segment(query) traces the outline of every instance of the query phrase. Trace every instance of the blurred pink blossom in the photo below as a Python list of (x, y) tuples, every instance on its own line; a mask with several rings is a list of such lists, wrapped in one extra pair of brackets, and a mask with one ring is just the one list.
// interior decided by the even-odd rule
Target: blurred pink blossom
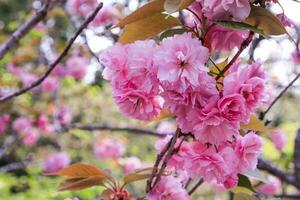
[(138, 158), (134, 156), (132, 157), (121, 159), (120, 158), (120, 162), (123, 167), (123, 170), (125, 174), (127, 174), (133, 172), (138, 169), (142, 167), (142, 163), (139, 158)]
[(0, 134), (2, 134), (6, 132), (8, 128), (8, 125), (10, 121), (10, 115), (8, 114), (2, 114), (4, 115), (0, 115)]
[(282, 152), (287, 143), (287, 133), (285, 133), (282, 129), (278, 128), (276, 128), (276, 130), (275, 128), (270, 136), (270, 138), (273, 143), (278, 151)]
[(114, 139), (104, 139), (95, 143), (93, 149), (94, 147), (94, 152), (96, 156), (100, 159), (116, 159), (120, 157), (125, 151), (125, 145), (122, 141)]
[(48, 155), (46, 159), (44, 160), (43, 165), (43, 171), (47, 173), (51, 173), (59, 171), (59, 170), (64, 168), (68, 166), (69, 165), (71, 161), (68, 153), (66, 152), (58, 152), (60, 153), (56, 153)]

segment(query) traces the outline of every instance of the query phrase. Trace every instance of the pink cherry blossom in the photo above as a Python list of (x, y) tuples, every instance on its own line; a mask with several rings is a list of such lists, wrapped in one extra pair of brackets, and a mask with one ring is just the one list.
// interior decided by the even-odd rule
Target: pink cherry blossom
[(248, 31), (228, 29), (217, 25), (211, 27), (205, 35), (204, 44), (207, 47), (212, 51), (219, 51), (217, 52), (224, 51), (230, 51), (234, 49), (235, 47), (239, 48), (244, 40), (248, 37), (249, 33)]
[(47, 134), (52, 132), (53, 130), (54, 132), (54, 127), (50, 124), (47, 116), (43, 114), (41, 114), (38, 118), (36, 124), (37, 122), (37, 127), (39, 128), (41, 132)]
[(275, 128), (270, 136), (270, 138), (273, 143), (278, 151), (282, 152), (287, 143), (287, 133), (285, 133), (282, 129), (278, 128), (276, 130)]
[(58, 89), (59, 85), (59, 80), (57, 78), (53, 77), (47, 77), (43, 82), (41, 85), (42, 90), (45, 92), (52, 93), (56, 91)]
[(273, 180), (273, 181), (269, 183), (265, 183), (261, 185), (257, 188), (257, 192), (264, 195), (268, 196), (272, 196), (278, 194), (280, 192), (281, 188), (281, 184), (280, 180), (276, 179)]
[(203, 177), (204, 181), (210, 182), (211, 181), (215, 180), (219, 183), (223, 183), (226, 179), (226, 176), (229, 174), (230, 170), (228, 166), (226, 164), (222, 156), (215, 151), (217, 150), (213, 147), (210, 148), (206, 145), (200, 142), (195, 142), (191, 145), (192, 151), (189, 152), (188, 158), (188, 162), (186, 162), (187, 171), (192, 178)]
[(262, 138), (257, 135), (253, 132), (251, 132), (242, 137), (240, 136), (237, 140), (237, 142), (235, 146), (235, 151), (239, 160), (239, 162), (238, 167), (239, 171), (251, 171), (255, 169), (257, 164), (257, 159), (262, 149), (262, 142), (263, 144)]
[(168, 121), (165, 121), (161, 122), (158, 126), (156, 130), (158, 131), (156, 132), (163, 135), (164, 134), (166, 134), (175, 133), (176, 129), (176, 126), (174, 122)]
[(182, 184), (179, 179), (172, 176), (162, 176), (160, 180), (157, 184), (151, 191), (147, 193), (147, 200), (188, 200), (189, 198), (189, 196), (186, 190), (184, 189)]
[(33, 147), (37, 142), (39, 138), (39, 135), (37, 131), (33, 128), (28, 128), (30, 129), (25, 129), (25, 130), (21, 132), (22, 136), (22, 142), (25, 146), (29, 147)]
[(87, 69), (89, 65), (89, 59), (84, 56), (80, 55), (78, 51), (77, 53), (77, 50), (75, 50), (72, 55), (73, 56), (69, 57), (66, 63), (66, 74), (73, 77), (77, 80), (82, 80), (85, 76), (87, 72)]
[(132, 157), (127, 158), (123, 159), (120, 159), (120, 162), (123, 167), (123, 170), (125, 174), (133, 172), (138, 169), (142, 167), (142, 163), (141, 163), (140, 159), (134, 156)]
[(300, 53), (299, 53), (296, 51), (295, 50), (292, 54), (292, 61), (293, 61), (295, 65), (300, 65)]
[(245, 100), (243, 96), (239, 94), (231, 94), (229, 95), (224, 96), (218, 101), (218, 105), (217, 105), (222, 117), (223, 117), (229, 121), (241, 121), (245, 123), (247, 123), (249, 119), (249, 112), (248, 114), (245, 105)]
[(249, 65), (242, 67), (241, 66), (235, 71), (226, 76), (223, 81), (224, 86), (223, 89), (223, 94), (225, 95), (237, 93), (242, 95), (245, 99), (246, 103), (246, 107), (249, 112), (253, 112), (255, 108), (262, 103), (262, 100), (264, 96), (264, 91), (265, 75), (264, 71), (263, 71), (260, 63), (254, 63)]
[(66, 106), (64, 106), (62, 107), (57, 110), (56, 111), (54, 115), (55, 115), (55, 118), (57, 118), (59, 123), (61, 124), (59, 125), (68, 125), (72, 120), (72, 114), (70, 108)]
[(118, 20), (122, 18), (120, 11), (114, 6), (107, 6), (103, 8), (102, 8), (96, 16), (94, 20), (92, 21), (91, 25), (96, 26), (106, 25), (110, 25), (115, 24)]
[(69, 165), (71, 161), (68, 153), (66, 152), (61, 152), (57, 153), (51, 154), (47, 156), (43, 163), (43, 171), (47, 173), (51, 173), (59, 171), (59, 170), (64, 168), (68, 166)]
[(125, 151), (125, 146), (123, 142), (119, 140), (107, 139), (103, 139), (94, 144), (94, 152), (96, 156), (100, 159), (116, 159), (122, 155)]
[(92, 12), (96, 7), (98, 5), (97, 0), (68, 0), (68, 5), (71, 9), (72, 12), (74, 12), (84, 18), (86, 18), (89, 14), (93, 13)]
[(207, 48), (202, 46), (200, 41), (196, 38), (193, 38), (190, 33), (184, 33), (184, 34), (165, 39), (163, 40), (154, 57), (154, 62), (157, 69), (157, 77), (161, 82), (174, 83), (178, 81), (184, 82), (186, 81), (193, 85), (193, 86), (197, 86), (199, 77), (199, 73), (208, 70), (205, 66), (209, 56)]
[(10, 121), (10, 115), (8, 114), (4, 114), (0, 116), (0, 134), (5, 133), (7, 131), (8, 125)]
[(132, 44), (123, 46), (117, 45), (108, 49), (107, 51), (102, 54), (101, 61), (105, 66), (106, 68), (103, 73), (104, 77), (112, 82), (113, 96), (121, 111), (125, 115), (138, 119), (147, 121), (152, 119), (154, 116), (158, 115), (161, 109), (161, 98), (158, 96), (159, 92), (159, 86), (157, 78), (153, 73), (153, 66), (152, 57), (157, 45), (151, 40), (149, 41), (138, 41)]
[(294, 27), (295, 25), (296, 24), (283, 13), (279, 13), (281, 14), (277, 14), (276, 16), (281, 22), (284, 26), (290, 27)]
[(16, 119), (13, 123), (13, 129), (18, 132), (19, 132), (19, 133), (31, 128), (32, 126), (31, 120), (29, 118), (25, 117), (20, 117)]
[(231, 17), (232, 16), (234, 20), (241, 21), (243, 21), (250, 13), (251, 8), (249, 0), (202, 0), (203, 11), (206, 17), (207, 17), (212, 20), (223, 19), (227, 19)]

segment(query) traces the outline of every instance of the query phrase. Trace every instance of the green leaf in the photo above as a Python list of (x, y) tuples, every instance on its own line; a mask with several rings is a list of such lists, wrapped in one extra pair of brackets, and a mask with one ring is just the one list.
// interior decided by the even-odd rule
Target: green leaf
[(269, 183), (269, 180), (262, 174), (260, 170), (256, 169), (255, 170), (242, 173), (244, 174), (242, 175), (248, 176), (246, 177), (250, 178), (260, 181), (264, 183)]
[(264, 31), (252, 25), (242, 22), (226, 21), (216, 21), (216, 24), (220, 25), (226, 28), (232, 29), (245, 30), (250, 30), (259, 34), (265, 36)]
[(160, 35), (160, 40), (163, 40), (164, 38), (171, 37), (175, 35), (182, 34), (185, 32), (187, 32), (187, 30), (183, 28), (180, 28), (176, 29), (170, 29), (164, 32)]
[(123, 32), (119, 38), (119, 42), (123, 44), (129, 43), (133, 42), (137, 40), (142, 40), (147, 39), (154, 36), (159, 33), (169, 28), (171, 28), (175, 26), (181, 25), (180, 21), (177, 18), (160, 13), (158, 13), (151, 16), (135, 22), (130, 24), (126, 25)]
[(251, 9), (250, 15), (245, 19), (244, 23), (251, 25), (258, 28), (256, 29), (258, 29), (263, 31), (264, 35), (279, 35), (287, 33), (287, 32), (285, 28), (277, 17), (275, 16), (269, 11), (264, 8), (256, 6), (253, 6)]
[(240, 174), (238, 176), (239, 182), (238, 180), (238, 185), (239, 187), (243, 187), (248, 189), (253, 192), (255, 192), (254, 188), (253, 188), (251, 183), (248, 177), (244, 175)]

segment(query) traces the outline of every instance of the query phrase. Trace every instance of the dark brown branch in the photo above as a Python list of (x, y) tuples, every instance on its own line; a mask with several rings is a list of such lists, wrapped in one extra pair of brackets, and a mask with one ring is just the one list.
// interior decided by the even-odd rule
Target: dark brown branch
[(102, 3), (100, 3), (95, 10), (84, 22), (79, 28), (69, 41), (67, 45), (63, 51), (60, 55), (55, 61), (51, 63), (48, 69), (44, 75), (28, 87), (26, 87), (14, 93), (4, 97), (0, 98), (0, 102), (3, 102), (9, 100), (13, 98), (21, 95), (40, 85), (50, 74), (61, 61), (67, 54), (75, 40), (88, 25), (95, 17), (104, 4)]
[(193, 187), (188, 193), (190, 195), (194, 193), (198, 188), (200, 186), (201, 186), (204, 181), (202, 177)]
[(283, 181), (289, 184), (293, 185), (299, 189), (300, 188), (300, 184), (293, 175), (286, 172), (278, 168), (272, 163), (271, 162), (260, 158), (258, 161), (258, 163), (257, 168), (261, 170), (266, 171), (272, 175), (277, 177)]
[(30, 162), (30, 160), (25, 160), (20, 162), (11, 163), (7, 165), (3, 166), (0, 167), (0, 172), (3, 173), (16, 170), (21, 169), (27, 168), (26, 167)]
[(27, 35), (30, 30), (46, 17), (49, 8), (50, 2), (50, 0), (46, 0), (46, 1), (43, 7), (38, 11), (27, 21), (23, 24), (16, 30), (12, 33), (12, 34), (0, 47), (0, 60), (2, 59), (7, 52), (17, 45), (22, 38), (26, 35)]
[(278, 96), (274, 99), (266, 110), (265, 112), (261, 113), (260, 118), (262, 120), (264, 119), (266, 115), (276, 103), (287, 91), (299, 78), (300, 76), (300, 72), (284, 89), (280, 92)]
[(248, 38), (241, 44), (241, 46), (238, 51), (231, 60), (224, 68), (219, 74), (216, 78), (216, 80), (219, 80), (230, 68), (238, 58), (244, 50), (245, 49), (246, 49), (251, 42), (255, 33), (252, 30), (249, 34)]
[[(163, 136), (166, 134), (160, 134), (152, 130), (148, 129), (133, 128), (127, 127), (117, 127), (106, 125), (78, 125), (74, 124), (67, 127), (63, 127), (66, 129), (65, 130), (73, 129), (77, 129), (90, 131), (103, 130), (107, 130), (119, 132), (123, 132), (124, 131), (129, 132), (135, 134), (143, 134), (147, 135), (156, 136), (161, 137), (159, 136)], [(168, 136), (168, 134), (170, 135), (172, 133), (166, 133)]]

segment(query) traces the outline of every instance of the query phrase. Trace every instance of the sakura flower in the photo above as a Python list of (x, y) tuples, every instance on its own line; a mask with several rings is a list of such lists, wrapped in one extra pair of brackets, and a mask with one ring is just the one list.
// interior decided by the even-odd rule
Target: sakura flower
[(273, 180), (273, 181), (269, 183), (265, 183), (261, 185), (257, 188), (257, 192), (264, 195), (268, 196), (272, 196), (279, 193), (281, 189), (281, 184), (280, 180), (276, 179)]
[(79, 15), (84, 18), (86, 18), (96, 7), (98, 5), (97, 0), (68, 0), (68, 5), (71, 9), (71, 11)]
[(43, 165), (43, 171), (47, 173), (51, 173), (59, 171), (59, 170), (64, 168), (68, 166), (69, 165), (71, 161), (68, 153), (66, 152), (58, 152), (60, 153), (56, 153), (48, 155), (46, 159), (44, 160)]
[(236, 144), (235, 149), (236, 154), (239, 159), (239, 162), (238, 167), (239, 171), (251, 171), (255, 169), (257, 164), (257, 160), (260, 153), (262, 149), (262, 138), (257, 135), (253, 132), (250, 132), (243, 137), (239, 137)]
[(251, 8), (249, 0), (222, 0), (224, 9), (230, 13), (233, 17), (234, 19), (238, 21), (242, 21), (247, 17), (249, 16)]
[(124, 143), (118, 140), (106, 139), (104, 139), (94, 144), (94, 152), (96, 156), (100, 159), (116, 159), (122, 155), (125, 151), (125, 148)]
[(174, 83), (179, 80), (182, 82), (186, 81), (193, 85), (193, 86), (197, 86), (200, 72), (207, 71), (205, 64), (208, 59), (209, 53), (207, 48), (202, 46), (200, 41), (197, 39), (192, 37), (191, 33), (184, 33), (184, 34), (165, 39), (162, 42), (160, 47), (156, 53), (154, 57), (154, 62), (157, 69), (157, 77), (161, 82)]
[(34, 129), (32, 128), (28, 128), (30, 129), (25, 129), (25, 130), (21, 132), (22, 138), (22, 142), (25, 146), (30, 147), (32, 147), (37, 143), (39, 136), (38, 132)]
[(20, 117), (16, 119), (13, 123), (13, 129), (18, 132), (20, 133), (21, 132), (26, 131), (26, 130), (31, 128), (32, 124), (29, 118), (24, 117)]
[(229, 121), (243, 121), (241, 122), (247, 123), (248, 119), (249, 119), (249, 115), (246, 110), (245, 105), (245, 100), (242, 95), (238, 94), (230, 94), (232, 95), (227, 95), (222, 97), (218, 102), (218, 105), (217, 105), (222, 117), (223, 117)]
[(89, 62), (88, 58), (85, 57), (81, 55), (76, 51), (71, 55), (73, 56), (69, 57), (66, 63), (66, 74), (73, 77), (77, 80), (82, 80), (85, 76), (87, 72), (87, 67), (88, 69)]
[(292, 54), (292, 61), (293, 61), (295, 65), (300, 65), (300, 53), (296, 51), (295, 50)]
[(48, 117), (46, 115), (42, 114), (38, 117), (36, 124), (37, 122), (37, 127), (39, 128), (42, 133), (47, 133), (45, 134), (52, 132), (54, 128), (53, 127), (49, 122)]
[(72, 115), (71, 110), (66, 106), (64, 106), (60, 108), (56, 111), (55, 116), (58, 120), (61, 125), (65, 125), (69, 124), (72, 120)]
[(223, 94), (226, 95), (236, 93), (241, 94), (245, 99), (246, 104), (246, 109), (250, 112), (252, 112), (256, 107), (262, 103), (262, 100), (264, 96), (264, 91), (265, 75), (264, 71), (263, 71), (260, 63), (253, 63), (253, 64), (238, 68), (237, 71), (231, 73), (227, 76), (224, 78), (223, 83), (224, 85), (223, 90)]
[(45, 79), (41, 85), (42, 90), (46, 92), (51, 93), (55, 92), (58, 88), (59, 86), (59, 82), (57, 78), (53, 77), (49, 77)]
[(110, 25), (115, 24), (118, 20), (122, 18), (120, 11), (114, 6), (107, 6), (103, 8), (102, 8), (98, 14), (97, 14), (95, 18), (92, 22), (91, 25), (96, 26), (106, 25)]
[(176, 130), (176, 128), (175, 123), (174, 123), (170, 121), (164, 121), (162, 122), (158, 125), (158, 126), (156, 130), (157, 130), (157, 133), (162, 134), (174, 133)]
[(151, 191), (147, 193), (147, 200), (188, 200), (189, 198), (189, 196), (187, 192), (183, 187), (182, 183), (176, 178), (172, 176), (163, 176), (157, 184)]
[(10, 119), (10, 115), (8, 114), (4, 114), (0, 116), (0, 134), (5, 133), (7, 130)]
[(270, 136), (271, 141), (272, 141), (275, 146), (277, 150), (281, 152), (287, 143), (287, 134), (281, 129), (277, 128), (276, 130), (275, 128)]
[(279, 13), (281, 14), (277, 14), (276, 16), (281, 22), (284, 26), (290, 27), (294, 27), (295, 25), (296, 24), (283, 13)]
[(210, 28), (205, 36), (204, 45), (210, 49), (212, 51), (218, 51), (216, 52), (225, 51), (230, 51), (237, 47), (239, 48), (245, 39), (248, 37), (249, 33), (248, 31), (236, 30), (229, 29), (216, 25)]
[(123, 167), (123, 170), (125, 174), (130, 173), (142, 167), (142, 164), (139, 158), (133, 156), (133, 157), (126, 158), (124, 159), (120, 159), (120, 162)]
[(112, 82), (113, 96), (122, 113), (128, 116), (141, 120), (147, 121), (151, 120), (154, 116), (158, 115), (161, 109), (161, 99), (158, 95), (159, 91), (159, 84), (157, 79), (153, 72), (153, 66), (152, 57), (156, 47), (155, 41), (138, 41), (129, 45), (122, 46), (118, 44), (115, 46), (110, 48), (102, 54), (101, 61), (106, 67), (103, 73), (104, 77)]
[(211, 147), (212, 148), (209, 148), (204, 144), (200, 142), (194, 142), (191, 146), (191, 151), (189, 152), (189, 156), (187, 157), (188, 161), (186, 164), (187, 170), (189, 174), (192, 178), (203, 177), (204, 181), (210, 182), (211, 181), (215, 180), (219, 183), (222, 183), (226, 180), (226, 176), (229, 174), (230, 170), (228, 166), (226, 164), (222, 156), (216, 152), (215, 148)]

